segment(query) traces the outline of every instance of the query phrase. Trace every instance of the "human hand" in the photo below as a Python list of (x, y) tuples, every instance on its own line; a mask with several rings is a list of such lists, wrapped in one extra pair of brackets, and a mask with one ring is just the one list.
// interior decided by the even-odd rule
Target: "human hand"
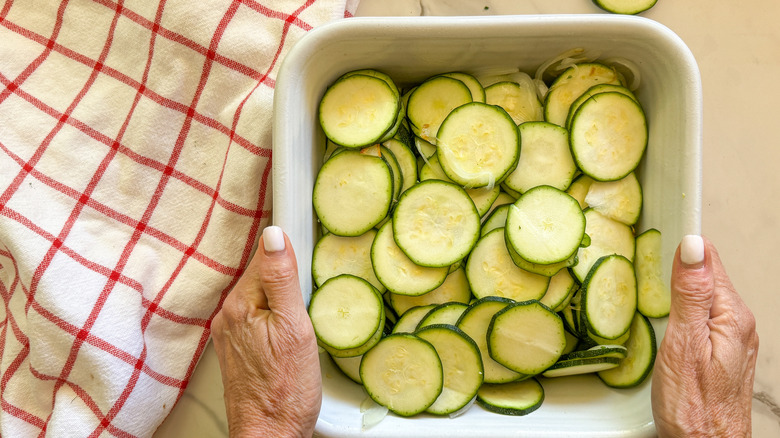
[(686, 236), (677, 251), (672, 268), (672, 305), (664, 338), (659, 349), (653, 374), (652, 391), (652, 403), (654, 419), (659, 437), (751, 437), (751, 401), (758, 347), (755, 318), (735, 290), (712, 243), (697, 236)]
[(226, 299), (211, 325), (214, 345), (221, 369), (230, 437), (308, 437), (312, 435), (321, 404), (321, 379), (316, 338), (302, 298), (294, 252), (289, 241), (280, 228), (271, 226), (265, 229), (257, 250), (246, 270)]

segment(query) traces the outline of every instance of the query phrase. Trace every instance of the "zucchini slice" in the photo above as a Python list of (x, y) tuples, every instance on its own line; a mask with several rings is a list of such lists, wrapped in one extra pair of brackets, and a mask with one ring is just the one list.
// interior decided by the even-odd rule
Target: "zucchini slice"
[(407, 116), (411, 124), (412, 130), (417, 136), (434, 145), (438, 144), (437, 134), (442, 123), (452, 110), (462, 105), (472, 102), (472, 94), (467, 85), (455, 78), (443, 76), (435, 76), (426, 80), (415, 88), (409, 97), (407, 105)]
[(492, 318), (497, 312), (514, 302), (507, 298), (490, 296), (474, 301), (459, 319), (456, 325), (475, 341), (479, 348), (484, 368), (484, 383), (504, 383), (514, 381), (527, 376), (509, 369), (492, 359), (488, 351), (487, 334)]
[(512, 81), (501, 81), (485, 87), (485, 103), (502, 107), (510, 116), (516, 125), (531, 121), (539, 121), (543, 120), (543, 110), (542, 105), (538, 98), (536, 90), (529, 87), (523, 87), (519, 83)]
[(529, 272), (518, 267), (509, 255), (505, 241), (503, 228), (499, 228), (490, 232), (479, 240), (470, 254), (466, 263), (466, 274), (472, 292), (477, 299), (487, 296), (497, 296), (509, 298), (516, 301), (524, 301), (534, 299), (539, 299), (545, 294), (551, 278)]
[(539, 301), (543, 304), (555, 311), (562, 307), (566, 300), (577, 290), (578, 286), (573, 277), (567, 269), (562, 269), (551, 278), (547, 289)]
[(596, 260), (605, 255), (616, 254), (626, 257), (629, 261), (633, 261), (635, 250), (635, 239), (632, 227), (609, 218), (595, 210), (588, 208), (583, 212), (586, 219), (586, 227), (585, 232), (591, 239), (590, 245), (579, 248), (577, 255), (577, 264), (572, 267), (572, 271), (580, 282), (584, 280)]
[(509, 115), (500, 107), (478, 102), (473, 102), (461, 106), (453, 110), (442, 123), (437, 134), (437, 156), (444, 173), (457, 184), (468, 188), (497, 186), (516, 165), (519, 156), (520, 142), (517, 127)]
[(312, 197), (314, 210), (322, 225), (332, 233), (342, 236), (358, 236), (366, 232), (382, 221), (387, 216), (393, 196), (393, 183), (391, 171), (386, 162), (380, 158), (354, 150), (346, 150), (332, 156), (321, 168), (315, 181)]
[(422, 320), (436, 305), (431, 304), (411, 308), (401, 315), (398, 321), (393, 328), (392, 333), (414, 333)]
[(546, 122), (528, 122), (521, 124), (518, 128), (521, 141), (521, 151), (516, 167), (509, 174), (504, 182), (507, 186), (516, 191), (524, 193), (534, 187), (547, 184), (560, 190), (566, 190), (572, 182), (577, 169), (569, 147), (568, 131), (560, 126)]
[(545, 97), (544, 108), (545, 121), (565, 127), (568, 114), (572, 103), (581, 95), (594, 85), (605, 83), (617, 85), (621, 85), (619, 76), (616, 71), (612, 68), (600, 63), (593, 62), (576, 64), (568, 68), (558, 76), (550, 87)]
[(331, 358), (338, 369), (346, 376), (354, 382), (362, 385), (362, 381), (360, 377), (359, 370), (362, 359), (362, 355), (350, 357), (341, 357), (330, 355)]
[(402, 416), (411, 416), (424, 411), (435, 402), (442, 391), (444, 379), (441, 360), (432, 344), (412, 334), (402, 333), (386, 336), (363, 356), (360, 367), (360, 377), (369, 396), (377, 403)]
[(542, 405), (544, 398), (544, 390), (541, 384), (534, 378), (503, 384), (483, 384), (477, 394), (477, 403), (489, 411), (504, 415), (510, 415), (521, 416), (529, 414), (537, 409)]
[(647, 10), (654, 6), (658, 0), (593, 0), (594, 5), (595, 4), (600, 8), (608, 12), (619, 14), (626, 14), (631, 15), (638, 14)]
[(478, 346), (469, 336), (455, 326), (448, 324), (434, 324), (418, 330), (415, 335), (431, 343), (436, 350), (441, 361), (443, 373), (443, 388), (441, 393), (433, 404), (427, 408), (426, 412), (438, 415), (446, 415), (457, 411), (465, 406), (474, 398), (483, 382), (483, 366)]
[(455, 325), (461, 316), (468, 307), (468, 304), (457, 302), (449, 302), (437, 305), (428, 312), (420, 321), (417, 327), (417, 331), (432, 325), (443, 324)]
[(572, 153), (575, 161), (582, 172), (599, 181), (612, 181), (620, 179), (635, 170), (644, 154), (647, 144), (648, 134), (645, 116), (639, 103), (622, 93), (616, 92), (606, 92), (592, 96), (583, 103), (572, 117), (570, 132), (570, 141)]
[(626, 344), (627, 355), (616, 368), (598, 373), (599, 378), (610, 387), (623, 388), (633, 387), (642, 383), (652, 371), (657, 351), (655, 332), (649, 320), (644, 316), (637, 312), (634, 316), (631, 326), (629, 339)]
[(596, 262), (584, 281), (581, 288), (581, 300), (582, 316), (588, 331), (600, 337), (607, 339), (616, 339), (628, 331), (631, 325), (636, 310), (637, 298), (637, 290), (633, 264), (623, 256), (613, 254), (602, 257)]
[(472, 99), (475, 102), (485, 102), (485, 90), (477, 78), (469, 74), (462, 72), (450, 72), (442, 74), (442, 76), (453, 78), (461, 81), (468, 87), (471, 93)]
[(361, 355), (375, 344), (377, 340), (376, 333), (382, 333), (385, 318), (383, 301), (378, 291), (365, 280), (348, 274), (343, 274), (326, 281), (312, 296), (309, 308), (309, 313), (318, 342), (330, 353), (343, 357), (347, 355), (343, 350), (348, 350), (351, 356)]
[(465, 272), (464, 268), (459, 268), (450, 272), (440, 286), (429, 292), (418, 296), (412, 296), (390, 293), (389, 299), (394, 310), (399, 314), (403, 314), (409, 309), (413, 307), (431, 304), (440, 304), (448, 302), (459, 302), (467, 304), (471, 298), (471, 294)]
[(558, 315), (548, 308), (535, 300), (531, 300), (511, 304), (498, 311), (492, 319), (487, 332), (487, 343), (490, 356), (497, 362), (510, 369), (522, 374), (529, 375), (539, 374), (556, 362), (560, 357), (566, 345), (563, 323)]
[(390, 291), (395, 294), (415, 296), (424, 294), (440, 286), (445, 280), (448, 274), (448, 267), (431, 267), (419, 266), (409, 259), (406, 255), (397, 245), (393, 235), (393, 221), (388, 221), (378, 231), (371, 248), (371, 261), (378, 279)]
[(585, 217), (577, 201), (561, 190), (548, 186), (537, 186), (522, 195), (509, 210), (505, 229), (507, 241), (523, 260), (538, 264), (551, 264), (565, 261), (575, 253), (583, 240), (586, 226)]
[(326, 90), (319, 106), (319, 121), (325, 135), (335, 143), (350, 148), (359, 148), (378, 142), (396, 124), (400, 108), (398, 91), (393, 89), (384, 79), (364, 74), (348, 74), (339, 79)]
[[(501, 193), (500, 186), (491, 187), (467, 188), (465, 190), (476, 207), (480, 217), (484, 216), (489, 209), (490, 209)], [(433, 179), (455, 183), (450, 178), (446, 176), (439, 163), (438, 157), (435, 155), (428, 159), (419, 171), (419, 176), (421, 181), (429, 180)]]
[(445, 267), (460, 261), (471, 251), (479, 236), (480, 226), (480, 216), (472, 200), (462, 188), (452, 183), (436, 180), (426, 180), (405, 191), (395, 208), (392, 221), (394, 238), (398, 246), (413, 262), (421, 266), (438, 267)]
[(649, 229), (637, 236), (634, 265), (637, 281), (637, 310), (644, 315), (651, 318), (659, 318), (667, 316), (670, 312), (671, 300), (671, 294), (669, 286), (662, 279), (662, 233), (656, 229)]
[(371, 247), (377, 232), (372, 229), (359, 236), (351, 237), (344, 237), (329, 233), (323, 236), (314, 246), (312, 257), (312, 275), (315, 283), (319, 288), (327, 280), (341, 274), (350, 274), (365, 279), (375, 287), (380, 293), (385, 291), (385, 287), (377, 278), (374, 272), (370, 256)]
[(619, 180), (606, 182), (594, 181), (590, 186), (584, 200), (587, 205), (597, 211), (610, 218), (628, 225), (633, 225), (639, 220), (643, 202), (643, 194), (641, 186), (633, 171), (625, 177)]
[(555, 363), (542, 373), (543, 376), (550, 378), (575, 375), (593, 373), (614, 368), (618, 366), (620, 362), (620, 358), (604, 356), (606, 357), (584, 358), (562, 360)]
[(570, 107), (565, 125), (568, 130), (571, 126), (571, 120), (574, 114), (581, 104), (593, 95), (605, 92), (617, 92), (625, 94), (636, 101), (637, 100), (633, 93), (627, 88), (620, 85), (608, 84), (599, 84), (590, 88), (577, 98)]

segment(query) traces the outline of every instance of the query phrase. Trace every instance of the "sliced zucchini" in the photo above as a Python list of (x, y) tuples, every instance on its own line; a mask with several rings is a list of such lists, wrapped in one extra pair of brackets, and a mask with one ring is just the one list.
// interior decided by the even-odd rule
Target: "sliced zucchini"
[(436, 305), (431, 304), (415, 307), (408, 310), (401, 315), (400, 318), (393, 328), (392, 333), (414, 333), (421, 321)]
[(588, 176), (581, 173), (572, 183), (568, 189), (567, 188), (567, 193), (577, 200), (583, 210), (585, 210), (589, 205), (584, 201), (590, 186), (594, 180)]
[(550, 278), (548, 287), (544, 295), (538, 300), (543, 304), (555, 311), (557, 311), (572, 294), (577, 290), (578, 286), (576, 281), (567, 269), (561, 269), (560, 271)]
[(605, 83), (617, 85), (622, 85), (616, 71), (612, 68), (599, 63), (580, 63), (570, 67), (558, 76), (550, 87), (545, 97), (544, 110), (545, 121), (565, 127), (568, 114), (571, 105), (577, 98), (591, 87), (598, 84)]
[(599, 258), (592, 268), (583, 282), (580, 290), (582, 299), (581, 303), (583, 319), (589, 332), (606, 339), (616, 339), (628, 331), (636, 311), (637, 297), (636, 279), (633, 264), (623, 256), (613, 254)]
[(506, 218), (511, 204), (504, 204), (494, 209), (484, 221), (482, 225), (481, 232), (481, 237), (485, 236), (488, 233), (498, 228), (504, 228), (506, 224)]
[(443, 372), (443, 387), (441, 393), (433, 404), (426, 409), (428, 413), (439, 415), (446, 415), (457, 411), (467, 405), (475, 396), (483, 382), (483, 367), (479, 349), (475, 342), (459, 328), (450, 324), (434, 324), (420, 329), (414, 334), (433, 345), (440, 358)]
[(375, 287), (380, 293), (385, 291), (385, 287), (376, 277), (371, 262), (370, 251), (377, 231), (372, 229), (359, 236), (351, 237), (344, 237), (329, 233), (325, 235), (315, 244), (312, 255), (312, 275), (315, 283), (318, 288), (327, 280), (341, 274), (350, 274), (365, 279)]
[(593, 0), (594, 3), (600, 8), (611, 13), (632, 15), (641, 13), (651, 8), (656, 4), (657, 0)]
[(412, 150), (401, 141), (395, 138), (391, 138), (383, 143), (384, 146), (391, 151), (398, 164), (402, 178), (402, 183), (400, 193), (402, 193), (407, 189), (414, 185), (417, 181), (418, 176), (416, 158)]
[(312, 198), (315, 212), (324, 227), (334, 234), (342, 236), (359, 236), (371, 229), (386, 217), (392, 200), (393, 184), (391, 172), (385, 161), (377, 157), (351, 150), (346, 150), (332, 157), (321, 167), (314, 185)]
[(475, 102), (485, 102), (485, 91), (481, 83), (473, 76), (469, 74), (462, 72), (448, 72), (441, 75), (459, 80), (465, 84), (469, 89), (471, 93), (472, 99)]
[(385, 146), (379, 145), (380, 152), (380, 156), (386, 163), (390, 169), (393, 182), (393, 197), (391, 203), (391, 205), (397, 201), (404, 183), (403, 180), (403, 174), (399, 164), (393, 153), (387, 148)]
[(474, 301), (455, 324), (477, 343), (482, 358), (484, 370), (484, 383), (505, 383), (520, 379), (527, 376), (505, 367), (491, 358), (488, 350), (487, 339), (487, 332), (493, 316), (500, 310), (514, 302), (507, 298), (490, 296)]
[[(366, 348), (354, 356), (361, 354), (373, 346), (377, 332), (381, 333), (385, 321), (384, 304), (380, 294), (371, 284), (364, 280), (349, 274), (343, 274), (328, 280), (313, 293), (309, 307), (309, 313), (318, 342), (332, 354), (336, 350), (353, 350)], [(338, 352), (334, 355), (345, 356)]]
[(535, 89), (521, 86), (519, 83), (511, 81), (503, 81), (492, 84), (485, 88), (485, 103), (502, 107), (510, 116), (516, 125), (531, 121), (539, 121), (543, 120), (543, 110), (541, 102), (539, 100)]
[(400, 108), (398, 92), (382, 79), (377, 77), (364, 74), (347, 74), (330, 86), (325, 92), (319, 106), (319, 121), (325, 135), (335, 143), (349, 148), (359, 148), (379, 141), (396, 123)]
[(350, 357), (341, 357), (330, 355), (331, 358), (339, 370), (350, 379), (356, 383), (362, 384), (359, 371), (362, 355)]
[(605, 92), (590, 97), (577, 109), (572, 118), (570, 132), (570, 141), (572, 154), (577, 165), (583, 173), (598, 181), (613, 181), (623, 178), (636, 169), (646, 149), (648, 135), (645, 115), (640, 105), (630, 97), (618, 92)]
[(421, 306), (431, 304), (440, 304), (448, 302), (459, 302), (467, 304), (471, 298), (471, 294), (465, 272), (462, 267), (451, 271), (440, 286), (430, 292), (417, 296), (412, 296), (390, 293), (389, 297), (392, 307), (398, 314), (402, 314), (412, 307)]
[(541, 298), (545, 293), (550, 282), (550, 278), (520, 269), (512, 260), (508, 252), (505, 241), (503, 228), (499, 228), (490, 232), (479, 240), (470, 254), (466, 264), (466, 274), (472, 292), (477, 299), (489, 296), (496, 296), (509, 298), (516, 301), (523, 301)]
[(627, 348), (621, 345), (597, 345), (597, 346), (584, 350), (570, 352), (561, 356), (559, 361), (563, 361), (577, 359), (608, 357), (622, 359), (627, 356)]
[(642, 383), (652, 371), (657, 351), (656, 341), (654, 329), (646, 317), (637, 312), (634, 316), (630, 331), (631, 335), (626, 343), (627, 355), (616, 368), (598, 373), (599, 378), (610, 387), (623, 388), (633, 387)]
[(593, 373), (614, 368), (619, 365), (621, 359), (614, 357), (597, 357), (593, 358), (583, 358), (564, 360), (558, 361), (542, 373), (543, 376), (550, 378)]
[(626, 95), (637, 101), (637, 100), (633, 93), (627, 88), (620, 85), (608, 84), (599, 84), (590, 88), (577, 98), (570, 107), (565, 125), (568, 130), (571, 126), (571, 120), (574, 114), (581, 104), (593, 95), (605, 92), (618, 92)]
[(437, 305), (433, 308), (422, 318), (417, 326), (417, 331), (428, 326), (439, 324), (446, 324), (455, 325), (459, 319), (468, 307), (468, 304), (457, 302), (449, 302)]
[(462, 186), (471, 188), (489, 186), (497, 186), (516, 165), (519, 154), (519, 139), (517, 127), (508, 114), (500, 107), (477, 102), (473, 102), (461, 106), (453, 110), (442, 123), (438, 131), (437, 156), (444, 173), (452, 180)]
[(393, 222), (389, 221), (382, 226), (377, 233), (371, 248), (371, 261), (376, 275), (380, 282), (393, 294), (415, 296), (425, 294), (440, 286), (445, 280), (448, 274), (448, 267), (426, 267), (415, 264), (397, 245), (393, 236)]
[(502, 384), (483, 384), (477, 394), (477, 403), (487, 410), (493, 412), (504, 415), (512, 415), (521, 416), (529, 414), (537, 409), (542, 405), (544, 398), (544, 390), (541, 384), (534, 378)]
[(418, 265), (433, 267), (445, 267), (457, 262), (464, 258), (474, 246), (479, 236), (480, 224), (480, 216), (471, 199), (463, 189), (454, 184), (436, 180), (426, 180), (405, 191), (395, 208), (392, 221), (395, 241), (405, 254)]
[(586, 209), (584, 213), (586, 220), (586, 226), (585, 233), (592, 239), (589, 246), (579, 248), (577, 255), (578, 263), (571, 268), (578, 280), (582, 282), (597, 259), (603, 256), (613, 254), (619, 254), (632, 261), (635, 253), (635, 237), (630, 226), (611, 219), (592, 209)]
[(364, 355), (360, 368), (360, 377), (369, 396), (377, 403), (402, 416), (411, 416), (424, 411), (435, 402), (442, 391), (443, 383), (442, 363), (434, 347), (428, 342), (412, 334), (403, 333), (388, 335)]
[(578, 348), (579, 342), (580, 342), (578, 337), (569, 331), (571, 330), (565, 329), (564, 333), (566, 340), (566, 345), (562, 353), (564, 355), (570, 353), (574, 351)]
[(524, 193), (513, 205), (508, 213), (505, 231), (508, 242), (522, 259), (538, 264), (550, 264), (564, 261), (576, 253), (583, 239), (586, 227), (584, 214), (576, 200), (561, 190), (548, 186), (538, 186)]
[(511, 244), (507, 241), (506, 243), (507, 249), (514, 263), (520, 268), (530, 272), (549, 277), (553, 276), (563, 269), (573, 266), (577, 263), (577, 253), (562, 262), (547, 264), (538, 264), (532, 263), (524, 259), (516, 252)]
[(525, 375), (534, 375), (542, 372), (558, 360), (566, 345), (563, 323), (560, 318), (552, 310), (535, 300), (511, 303), (498, 311), (492, 319), (487, 332), (487, 343), (490, 356), (497, 362), (510, 369)]
[(508, 187), (519, 192), (524, 193), (534, 187), (547, 184), (560, 190), (566, 190), (572, 182), (577, 169), (570, 150), (567, 130), (557, 125), (546, 122), (528, 122), (521, 124), (518, 128), (521, 141), (521, 150), (516, 167), (509, 174), (504, 182)]
[(634, 225), (638, 220), (641, 212), (643, 201), (643, 195), (641, 186), (633, 171), (620, 180), (607, 182), (595, 181), (590, 185), (585, 199), (585, 203), (591, 208), (610, 218), (628, 225)]
[(637, 281), (637, 310), (644, 315), (651, 318), (659, 318), (667, 316), (670, 312), (671, 300), (671, 294), (669, 286), (662, 279), (662, 233), (656, 229), (649, 229), (637, 236), (634, 265)]
[[(499, 196), (501, 192), (499, 185), (494, 187), (466, 188), (466, 192), (469, 196), (477, 209), (480, 217), (484, 216)], [(428, 159), (419, 171), (419, 177), (421, 181), (429, 180), (433, 179), (455, 183), (443, 172), (439, 163), (438, 157), (434, 155)]]
[(435, 145), (439, 144), (436, 137), (440, 126), (453, 109), (472, 101), (471, 91), (461, 80), (444, 76), (433, 76), (416, 87), (409, 97), (407, 108), (407, 117), (411, 123), (413, 132), (419, 137)]

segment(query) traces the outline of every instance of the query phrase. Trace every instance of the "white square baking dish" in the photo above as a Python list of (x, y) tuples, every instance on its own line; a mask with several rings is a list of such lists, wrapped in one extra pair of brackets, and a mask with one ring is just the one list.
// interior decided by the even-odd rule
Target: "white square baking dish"
[[(637, 173), (643, 186), (645, 203), (638, 229), (657, 228), (664, 234), (665, 277), (669, 278), (673, 253), (682, 235), (701, 233), (701, 175), (702, 99), (700, 75), (694, 57), (679, 37), (661, 24), (641, 17), (609, 15), (549, 15), (533, 16), (369, 18), (348, 18), (312, 30), (288, 52), (278, 75), (275, 91), (273, 136), (273, 223), (287, 231), (297, 254), (302, 288), (307, 300), (312, 290), (310, 266), (312, 248), (318, 237), (318, 228), (313, 213), (311, 192), (326, 141), (318, 125), (317, 106), (327, 86), (342, 73), (361, 68), (376, 68), (390, 75), (402, 87), (446, 71), (474, 71), (490, 67), (518, 67), (531, 75), (542, 62), (576, 46), (600, 54), (600, 58), (624, 58), (639, 66), (641, 81), (636, 94), (645, 110), (649, 126), (649, 142), (645, 158)], [(341, 374), (324, 353), (322, 357), (323, 403), (315, 435), (331, 437), (504, 437), (655, 437), (650, 401), (650, 379), (637, 388), (626, 390), (609, 389), (593, 375), (544, 380), (545, 400), (540, 409), (524, 417), (503, 416), (487, 412), (475, 404), (466, 414), (453, 419), (422, 415), (407, 419), (390, 414), (379, 424), (365, 431), (361, 430), (360, 404), (367, 397), (364, 391)], [(665, 328), (665, 320), (655, 320), (659, 343)]]

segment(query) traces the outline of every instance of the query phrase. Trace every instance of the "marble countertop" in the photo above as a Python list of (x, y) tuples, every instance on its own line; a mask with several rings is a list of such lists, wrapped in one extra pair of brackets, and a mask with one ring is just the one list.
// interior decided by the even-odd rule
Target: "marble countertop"
[[(703, 166), (702, 233), (715, 243), (736, 288), (756, 316), (760, 345), (754, 390), (753, 411), (753, 437), (780, 437), (780, 384), (777, 379), (780, 362), (780, 320), (777, 316), (780, 295), (773, 287), (778, 283), (773, 274), (780, 272), (780, 233), (776, 227), (780, 222), (780, 171), (780, 136), (775, 132), (780, 94), (780, 28), (776, 25), (780, 14), (780, 2), (773, 0), (748, 0), (740, 2), (683, 1), (659, 0), (657, 4), (642, 15), (664, 24), (680, 36), (693, 52), (701, 71), (703, 91)], [(213, 347), (208, 346), (182, 398), (155, 434), (154, 438), (228, 436), (220, 373)], [(357, 16), (467, 15), (511, 14), (600, 13), (590, 0), (527, 1), (500, 0), (361, 0)]]

